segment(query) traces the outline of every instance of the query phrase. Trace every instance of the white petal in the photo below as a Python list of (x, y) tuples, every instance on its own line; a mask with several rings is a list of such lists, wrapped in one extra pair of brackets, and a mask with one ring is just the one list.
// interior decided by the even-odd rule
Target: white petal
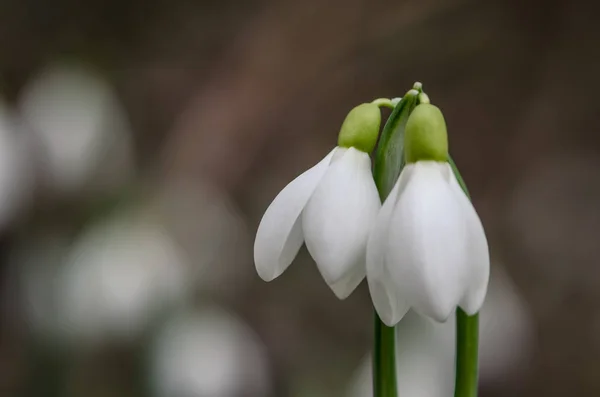
[[(314, 259), (325, 281), (331, 286), (336, 285), (334, 292), (341, 298), (352, 292), (360, 282), (365, 274), (366, 247), (368, 234), (380, 208), (381, 204), (371, 172), (370, 155), (350, 147), (343, 156), (332, 163), (308, 203), (302, 215), (302, 224), (307, 248)], [(351, 283), (345, 283), (341, 291), (338, 282), (348, 278), (352, 272)]]
[(417, 311), (438, 321), (445, 321), (453, 311), (463, 296), (468, 286), (467, 245), (468, 234), (462, 208), (449, 184), (450, 172), (448, 164), (429, 161), (406, 165), (406, 168), (413, 168), (413, 174), (399, 198), (391, 220), (391, 226), (389, 230), (388, 250), (390, 265), (388, 269), (396, 288)]
[(467, 262), (469, 279), (466, 293), (462, 298), (459, 305), (467, 314), (472, 315), (479, 311), (484, 301), (489, 280), (490, 266), (490, 261), (488, 245), (484, 230), (481, 222), (472, 204), (462, 190), (452, 171), (450, 177), (450, 186), (453, 191), (457, 201), (460, 203), (467, 228)]
[(338, 151), (336, 147), (326, 157), (313, 167), (302, 174), (292, 181), (280, 192), (267, 209), (259, 225), (254, 246), (254, 258), (258, 274), (264, 281), (270, 281), (281, 275), (293, 261), (304, 241), (302, 231), (300, 215), (321, 179), (327, 170), (334, 153)]
[(345, 275), (339, 280), (328, 285), (331, 289), (338, 298), (342, 300), (348, 297), (354, 290), (358, 286), (365, 276), (365, 273), (364, 258), (361, 262), (357, 263), (351, 267)]
[(399, 194), (405, 187), (410, 176), (410, 172), (402, 172), (395, 185), (383, 205), (372, 228), (368, 241), (367, 250), (367, 278), (370, 292), (374, 306), (379, 316), (384, 323), (389, 326), (393, 326), (400, 321), (409, 309), (408, 303), (400, 297), (391, 281), (387, 267), (386, 259), (388, 235), (391, 217), (397, 201)]

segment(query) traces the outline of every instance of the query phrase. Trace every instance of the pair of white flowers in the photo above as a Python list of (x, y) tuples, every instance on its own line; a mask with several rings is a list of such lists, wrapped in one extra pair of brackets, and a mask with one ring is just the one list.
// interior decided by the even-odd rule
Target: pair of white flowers
[[(444, 322), (458, 306), (470, 315), (478, 312), (485, 298), (489, 276), (489, 252), (484, 230), (477, 214), (459, 184), (447, 160), (447, 139), (442, 113), (432, 105), (419, 105), (413, 112), (406, 127), (405, 145), (407, 162), (390, 194), (382, 205), (371, 171), (370, 145), (360, 145), (334, 148), (323, 160), (288, 184), (268, 207), (258, 228), (254, 250), (256, 268), (261, 278), (270, 281), (281, 275), (291, 263), (304, 243), (315, 261), (322, 276), (338, 298), (344, 299), (357, 287), (366, 275), (373, 303), (381, 319), (389, 326), (395, 325), (410, 308), (437, 321)], [(435, 144), (432, 151), (422, 144), (429, 136), (437, 136), (441, 144)]]

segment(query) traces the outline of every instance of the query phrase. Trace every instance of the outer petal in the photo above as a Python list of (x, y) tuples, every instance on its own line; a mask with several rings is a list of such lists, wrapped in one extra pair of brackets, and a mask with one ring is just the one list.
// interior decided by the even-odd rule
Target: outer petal
[(341, 300), (350, 294), (365, 276), (366, 247), (368, 234), (380, 208), (381, 204), (371, 172), (370, 155), (350, 147), (343, 156), (333, 162), (312, 196), (303, 213), (302, 224), (307, 247), (315, 261), (323, 277)]
[(450, 168), (450, 186), (455, 196), (456, 200), (460, 203), (466, 224), (467, 232), (467, 251), (468, 283), (467, 290), (459, 304), (460, 306), (467, 314), (472, 315), (479, 311), (486, 296), (489, 279), (490, 269), (490, 260), (488, 244), (482, 224), (472, 204), (460, 187), (453, 173)]
[(370, 292), (376, 311), (384, 323), (389, 326), (393, 326), (400, 321), (409, 309), (409, 305), (397, 292), (394, 285), (391, 281), (387, 267), (391, 264), (387, 260), (387, 252), (388, 236), (391, 218), (400, 192), (404, 190), (411, 174), (410, 169), (403, 171), (383, 205), (372, 228), (368, 241), (367, 250), (367, 278)]
[(254, 258), (258, 274), (264, 281), (270, 281), (281, 275), (293, 261), (304, 241), (302, 231), (300, 215), (321, 179), (327, 170), (334, 153), (339, 148), (334, 148), (326, 157), (313, 167), (299, 176), (287, 185), (276, 197), (267, 209), (259, 225), (254, 246)]
[(339, 280), (329, 284), (329, 286), (336, 296), (340, 299), (344, 299), (348, 297), (354, 290), (358, 286), (365, 276), (365, 271), (364, 258), (360, 259), (362, 260), (356, 262), (344, 276)]
[(450, 172), (448, 164), (429, 161), (425, 161), (405, 166), (412, 169), (413, 174), (399, 198), (397, 205), (392, 217), (388, 245), (389, 264), (388, 269), (396, 288), (417, 311), (438, 321), (446, 321), (464, 295), (468, 285), (467, 246), (468, 232), (464, 218), (464, 210), (449, 184)]

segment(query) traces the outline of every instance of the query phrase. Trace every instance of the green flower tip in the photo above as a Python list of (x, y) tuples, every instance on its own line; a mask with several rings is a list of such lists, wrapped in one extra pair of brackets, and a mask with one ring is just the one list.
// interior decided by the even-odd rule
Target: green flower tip
[(381, 121), (381, 113), (379, 107), (373, 103), (364, 103), (352, 109), (346, 117), (342, 125), (338, 138), (338, 146), (348, 148), (353, 147), (364, 152), (369, 153), (374, 149), (378, 138)]
[(446, 125), (444, 118), (440, 109), (433, 105), (424, 103), (415, 107), (406, 124), (404, 146), (406, 163), (413, 163), (423, 160), (430, 160), (444, 162), (448, 161), (448, 142)]

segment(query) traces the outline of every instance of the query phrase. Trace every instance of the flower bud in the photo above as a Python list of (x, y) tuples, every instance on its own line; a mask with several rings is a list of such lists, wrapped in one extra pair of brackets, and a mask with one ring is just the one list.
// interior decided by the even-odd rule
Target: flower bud
[(346, 117), (342, 125), (338, 138), (338, 146), (348, 148), (353, 147), (363, 152), (370, 153), (374, 148), (378, 138), (381, 119), (381, 115), (379, 107), (372, 103), (364, 103), (352, 109)]
[(404, 146), (406, 163), (412, 163), (425, 160), (444, 162), (448, 161), (448, 142), (446, 125), (441, 110), (432, 104), (420, 104), (414, 110), (407, 121), (405, 133), (405, 144)]

